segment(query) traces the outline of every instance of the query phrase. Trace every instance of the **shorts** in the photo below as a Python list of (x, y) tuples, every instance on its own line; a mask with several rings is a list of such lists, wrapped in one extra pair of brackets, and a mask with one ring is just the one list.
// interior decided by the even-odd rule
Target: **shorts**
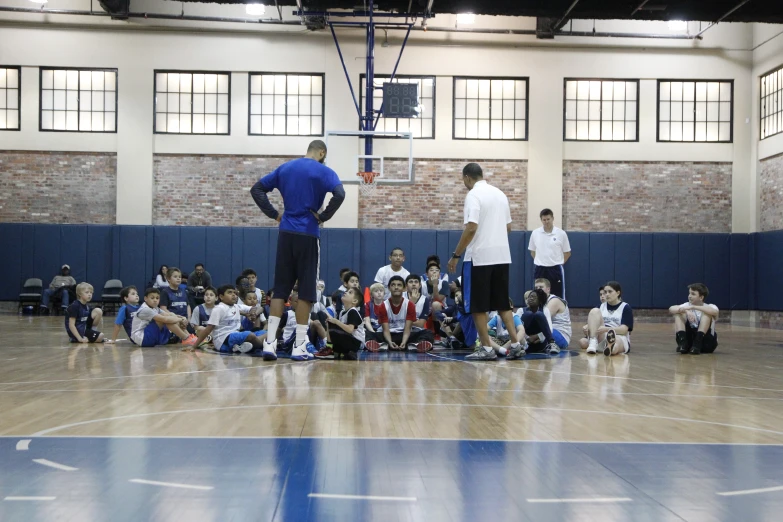
[(334, 352), (339, 353), (358, 352), (362, 347), (363, 343), (356, 338), (351, 334), (349, 334), (337, 326), (331, 326), (329, 330)]
[(151, 347), (159, 345), (164, 345), (169, 343), (171, 338), (174, 337), (165, 325), (158, 325), (155, 321), (151, 321), (144, 330), (143, 338), (141, 344), (142, 347)]
[(487, 313), (491, 311), (505, 311), (510, 309), (509, 296), (509, 264), (502, 264), (475, 266), (470, 262), (464, 262), (462, 269), (462, 281), (464, 306), (467, 313)]
[(274, 290), (275, 298), (287, 299), (298, 280), (298, 287), (299, 299), (313, 303), (317, 301), (317, 282), (319, 278), (320, 260), (320, 247), (319, 238), (312, 236), (284, 231), (279, 231), (275, 267)]
[[(701, 353), (713, 353), (716, 349), (718, 345), (717, 334), (714, 335), (710, 329), (704, 336)], [(698, 333), (698, 329), (693, 327), (686, 322), (686, 347), (691, 348), (696, 335)]]
[(217, 347), (220, 352), (233, 352), (233, 347), (241, 344), (247, 341), (247, 338), (252, 334), (258, 337), (267, 334), (263, 329), (255, 332), (247, 331), (237, 332), (233, 332), (225, 338), (223, 344), (219, 347)]
[[(622, 353), (629, 353), (631, 348), (630, 336), (624, 335), (616, 335), (616, 339), (615, 344), (620, 343), (624, 349)], [(603, 352), (607, 345), (605, 337), (604, 340), (599, 343), (598, 352)]]
[[(87, 338), (89, 343), (95, 343), (101, 334), (102, 333), (92, 328), (88, 328), (84, 332), (80, 331), (80, 333), (82, 336)], [(70, 342), (79, 342), (71, 335), (69, 330)]]
[(564, 349), (568, 347), (569, 341), (564, 337), (562, 333), (554, 329), (552, 332), (553, 339), (555, 343), (559, 348)]

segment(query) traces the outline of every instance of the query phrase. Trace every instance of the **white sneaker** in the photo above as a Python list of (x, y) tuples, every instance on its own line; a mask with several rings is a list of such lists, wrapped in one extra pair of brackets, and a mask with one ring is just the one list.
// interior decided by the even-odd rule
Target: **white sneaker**
[(276, 342), (268, 343), (265, 340), (263, 343), (263, 350), (262, 354), (263, 360), (268, 361), (272, 361), (277, 360), (276, 349)]
[(291, 360), (298, 361), (307, 361), (314, 358), (306, 349), (306, 343), (302, 343), (299, 345), (293, 347), (291, 355)]
[(598, 344), (597, 339), (593, 338), (589, 339), (589, 344), (586, 350), (587, 355), (588, 354), (596, 354)]
[(254, 349), (252, 344), (248, 342), (244, 342), (243, 344), (233, 346), (233, 352), (244, 353), (242, 354), (247, 353)]
[(379, 351), (388, 351), (388, 344), (384, 342), (379, 344)]

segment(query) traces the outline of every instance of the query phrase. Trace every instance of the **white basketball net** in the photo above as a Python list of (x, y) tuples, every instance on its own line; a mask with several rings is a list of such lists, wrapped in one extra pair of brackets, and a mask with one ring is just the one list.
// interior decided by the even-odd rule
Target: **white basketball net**
[(364, 172), (358, 173), (359, 181), (359, 190), (362, 195), (368, 196), (374, 193), (377, 186), (376, 182), (379, 176), (378, 173)]

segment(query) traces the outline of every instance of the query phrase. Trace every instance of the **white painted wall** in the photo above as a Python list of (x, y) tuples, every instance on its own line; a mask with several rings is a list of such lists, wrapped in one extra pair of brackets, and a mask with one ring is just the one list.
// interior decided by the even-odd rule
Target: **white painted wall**
[[(400, 63), (399, 73), (436, 75), (436, 140), (416, 140), (414, 155), (419, 158), (447, 158), (528, 159), (530, 228), (539, 224), (537, 210), (545, 201), (560, 220), (562, 204), (562, 163), (563, 159), (650, 161), (732, 161), (734, 165), (734, 231), (750, 231), (755, 225), (755, 162), (758, 121), (754, 106), (758, 99), (755, 54), (749, 48), (758, 38), (758, 30), (749, 24), (721, 24), (707, 33), (705, 40), (698, 42), (581, 38), (544, 42), (525, 37), (483, 37), (418, 32), (410, 42)], [(152, 161), (153, 153), (302, 155), (310, 138), (247, 136), (247, 71), (326, 72), (326, 129), (347, 130), (357, 129), (356, 114), (337, 53), (329, 34), (258, 31), (257, 25), (243, 31), (189, 31), (142, 27), (141, 23), (124, 24), (100, 19), (89, 27), (60, 24), (3, 24), (4, 19), (25, 17), (0, 15), (0, 64), (23, 65), (22, 131), (2, 133), (0, 149), (41, 150), (112, 151), (118, 152), (118, 223), (151, 223)], [(38, 66), (118, 67), (118, 134), (38, 133)], [(157, 68), (232, 71), (231, 136), (193, 136), (153, 135), (153, 70)], [(656, 78), (732, 78), (735, 82), (734, 144), (668, 144), (655, 142), (656, 110)], [(503, 142), (452, 140), (452, 75), (530, 76), (529, 142)], [(640, 115), (640, 141), (636, 143), (566, 143), (562, 142), (563, 77), (641, 78)], [(353, 32), (341, 36), (342, 49), (357, 95), (359, 74), (364, 70), (364, 41)], [(400, 33), (390, 33), (390, 47), (376, 47), (376, 73), (390, 73), (399, 52)], [(355, 187), (350, 187), (346, 208), (330, 226), (355, 227), (359, 223)], [(598, 30), (639, 31), (652, 27), (657, 33), (666, 30), (665, 24), (598, 22)], [(383, 140), (376, 147), (376, 153), (396, 157), (407, 155), (404, 142)], [(356, 173), (346, 167), (339, 170), (342, 179), (353, 180)], [(353, 165), (353, 157), (331, 158), (339, 164)], [(444, 25), (454, 22), (440, 16), (436, 21)], [(54, 15), (34, 15), (52, 21)], [(528, 22), (516, 18), (518, 26)]]

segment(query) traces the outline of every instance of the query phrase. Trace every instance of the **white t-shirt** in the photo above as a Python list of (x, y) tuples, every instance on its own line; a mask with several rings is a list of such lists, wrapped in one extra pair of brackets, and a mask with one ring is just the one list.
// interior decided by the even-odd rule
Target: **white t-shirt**
[[(687, 316), (687, 320), (690, 326), (695, 329), (698, 329), (703, 313), (703, 312), (695, 310), (689, 310), (686, 312)], [(715, 324), (716, 320), (713, 320), (711, 323), (710, 333), (715, 336)], [(717, 311), (718, 311), (718, 307), (716, 305), (704, 303), (702, 306), (709, 307)], [(680, 306), (690, 306), (689, 301)]]
[(496, 187), (490, 185), (484, 180), (476, 182), (465, 198), (464, 209), (464, 225), (470, 222), (478, 224), (477, 232), (465, 251), (464, 261), (472, 261), (474, 266), (482, 266), (504, 264), (511, 264), (511, 257), (507, 229), (507, 225), (512, 222), (508, 200), (504, 193)]
[(539, 227), (532, 232), (529, 243), (529, 250), (536, 252), (534, 264), (540, 266), (550, 267), (564, 264), (564, 253), (571, 251), (570, 245), (567, 234), (560, 228), (554, 226), (551, 233), (545, 232), (543, 227)]
[(136, 344), (140, 346), (143, 342), (145, 329), (153, 319), (157, 315), (161, 313), (160, 308), (152, 308), (143, 302), (133, 318), (131, 329), (131, 340)]
[(231, 306), (221, 302), (213, 308), (208, 324), (215, 327), (212, 332), (213, 342), (214, 346), (219, 349), (223, 344), (225, 340), (231, 333), (240, 331), (241, 321), (241, 317), (239, 311), (236, 306)]
[(408, 277), (409, 273), (404, 267), (401, 267), (399, 272), (395, 272), (389, 264), (380, 268), (376, 274), (374, 281), (383, 284), (385, 288), (385, 295), (384, 299), (388, 299), (391, 295), (388, 288), (389, 280), (394, 276), (400, 276), (404, 280)]
[(261, 323), (266, 322), (266, 318), (263, 312), (263, 308), (260, 304), (256, 304), (253, 308), (240, 301), (235, 305), (241, 315), (242, 313), (246, 314), (252, 310), (258, 314)]

